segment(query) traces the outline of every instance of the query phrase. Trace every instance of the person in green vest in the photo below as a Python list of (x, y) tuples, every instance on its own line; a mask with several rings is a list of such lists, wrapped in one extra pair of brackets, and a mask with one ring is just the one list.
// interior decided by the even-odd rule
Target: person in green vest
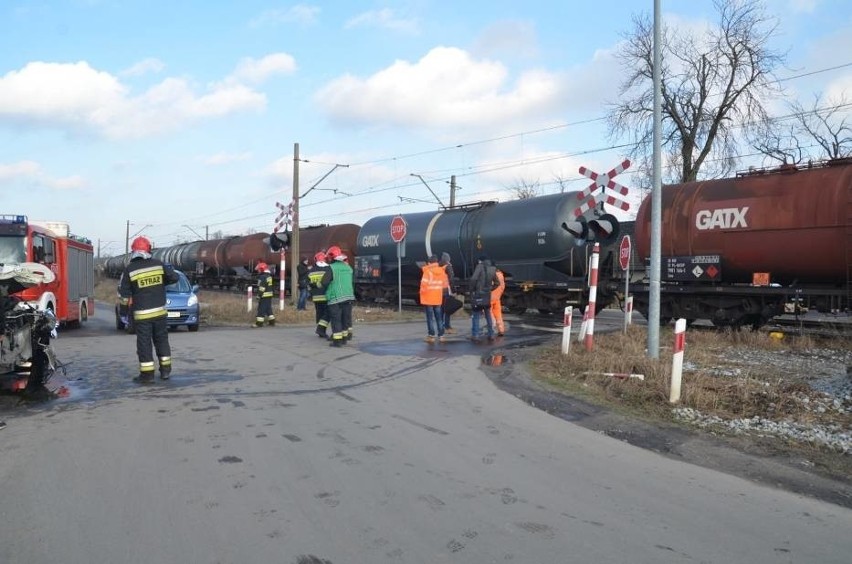
[(330, 346), (341, 347), (353, 337), (352, 318), (352, 306), (355, 298), (354, 293), (354, 283), (353, 268), (346, 263), (347, 257), (338, 246), (331, 246), (326, 253), (327, 258), (330, 262), (330, 271), (324, 274), (321, 284), (326, 288), (326, 294), (329, 316), (331, 321), (332, 335)]

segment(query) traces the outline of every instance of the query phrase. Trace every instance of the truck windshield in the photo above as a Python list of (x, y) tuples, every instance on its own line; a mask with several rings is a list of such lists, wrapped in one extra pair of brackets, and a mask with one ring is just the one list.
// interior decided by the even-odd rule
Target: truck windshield
[(4, 264), (21, 263), (26, 262), (26, 249), (24, 237), (10, 236), (0, 236), (0, 264)]

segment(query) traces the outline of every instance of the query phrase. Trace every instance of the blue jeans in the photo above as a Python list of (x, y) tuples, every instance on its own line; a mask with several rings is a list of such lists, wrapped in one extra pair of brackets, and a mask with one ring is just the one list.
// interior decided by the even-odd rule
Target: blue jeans
[(309, 295), (309, 291), (306, 287), (302, 289), (300, 289), (299, 294), (297, 306), (297, 310), (306, 310), (306, 303)]
[(483, 310), (479, 309), (472, 309), (472, 327), (471, 334), (474, 339), (478, 338), (480, 329), (480, 316), (484, 314), (487, 326), (488, 338), (494, 338), (494, 334), (493, 321), (490, 309), (488, 308)]
[(427, 331), (429, 336), (436, 336), (436, 327), (437, 329), (437, 334), (439, 337), (444, 335), (444, 331), (442, 306), (438, 305), (426, 305), (425, 310), (427, 325)]

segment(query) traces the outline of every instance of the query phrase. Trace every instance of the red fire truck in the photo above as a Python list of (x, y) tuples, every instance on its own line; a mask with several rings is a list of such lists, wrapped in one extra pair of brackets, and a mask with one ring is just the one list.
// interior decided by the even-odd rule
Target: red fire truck
[(67, 325), (78, 325), (94, 313), (94, 254), (92, 242), (87, 239), (71, 234), (67, 223), (61, 222), (31, 221), (24, 215), (10, 215), (0, 214), (0, 264), (8, 264), (28, 262), (40, 263), (50, 268), (56, 277), (53, 282), (24, 289), (16, 295), (42, 309), (51, 309), (59, 321)]

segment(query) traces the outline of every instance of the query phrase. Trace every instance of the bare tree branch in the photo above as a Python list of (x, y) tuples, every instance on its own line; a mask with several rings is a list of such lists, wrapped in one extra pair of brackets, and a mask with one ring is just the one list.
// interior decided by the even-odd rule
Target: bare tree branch
[[(680, 182), (696, 180), (700, 174), (705, 177), (725, 176), (734, 169), (740, 141), (737, 132), (747, 133), (765, 120), (766, 114), (762, 101), (779, 92), (773, 71), (784, 62), (785, 55), (768, 49), (769, 42), (776, 30), (776, 19), (766, 16), (761, 0), (713, 0), (720, 21), (703, 36), (663, 28), (661, 35), (661, 56), (662, 139), (665, 161), (676, 168), (668, 170), (666, 180)], [(634, 16), (633, 25), (619, 56), (628, 73), (620, 88), (622, 101), (615, 103), (608, 114), (610, 136), (616, 138), (627, 136), (635, 147), (630, 156), (641, 163), (641, 154), (650, 155), (653, 130), (653, 25), (648, 15)]]

